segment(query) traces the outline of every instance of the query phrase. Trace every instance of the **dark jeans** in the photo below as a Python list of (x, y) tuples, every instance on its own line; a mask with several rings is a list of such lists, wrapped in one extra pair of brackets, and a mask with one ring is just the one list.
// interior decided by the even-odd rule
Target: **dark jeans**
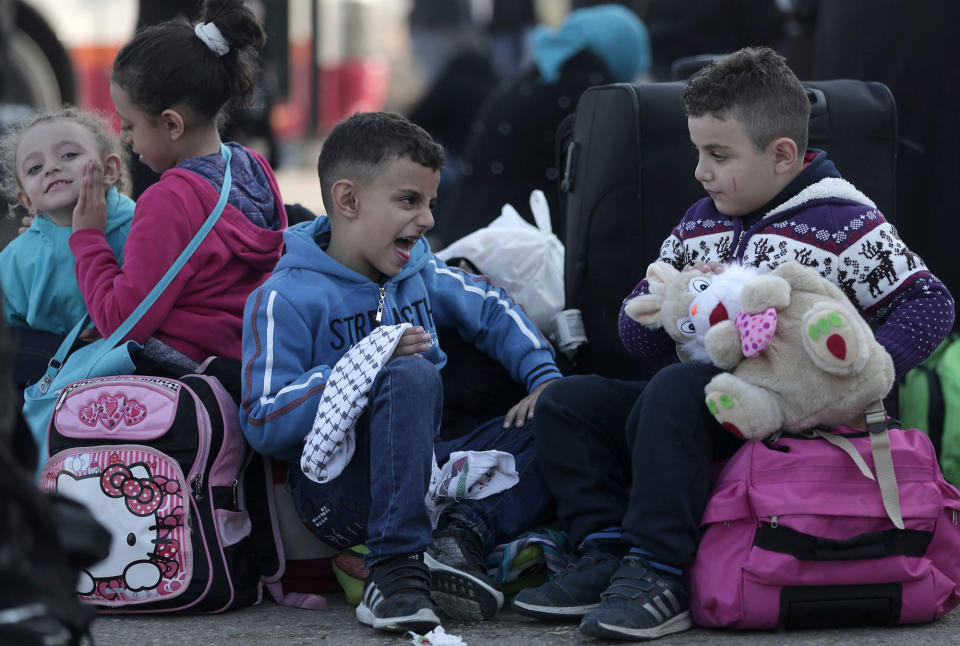
[(536, 410), (538, 454), (542, 470), (555, 499), (559, 518), (567, 530), (571, 546), (578, 546), (589, 533), (612, 527), (622, 527), (624, 544), (644, 550), (669, 563), (684, 566), (693, 560), (700, 535), (699, 524), (712, 486), (715, 460), (729, 457), (743, 442), (723, 428), (710, 414), (704, 402), (704, 387), (719, 370), (709, 364), (671, 364), (658, 372), (649, 382), (629, 382), (594, 376), (571, 376), (550, 384), (539, 397)]
[(443, 464), (452, 451), (497, 449), (513, 454), (520, 480), (514, 487), (483, 499), (460, 501), (444, 512), (464, 521), (482, 537), (486, 551), (530, 528), (552, 502), (535, 457), (534, 431), (531, 422), (521, 429), (502, 429), (502, 416), (465, 435), (445, 442), (435, 442), (442, 410), (442, 387), (438, 371), (431, 363), (419, 357), (403, 357), (389, 361), (378, 374), (371, 389), (367, 408), (356, 428), (356, 452), (340, 476), (327, 483), (317, 484), (304, 475), (297, 464), (290, 467), (289, 478), (299, 515), (322, 541), (339, 549), (363, 543), (371, 550), (364, 560), (370, 566), (391, 556), (423, 552), (432, 540), (432, 529), (425, 503), (431, 472), (431, 456), (435, 453), (438, 464)]

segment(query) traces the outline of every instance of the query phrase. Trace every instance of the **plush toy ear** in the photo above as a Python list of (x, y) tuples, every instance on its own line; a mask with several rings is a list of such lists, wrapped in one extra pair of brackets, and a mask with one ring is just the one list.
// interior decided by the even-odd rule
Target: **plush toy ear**
[(646, 279), (651, 293), (663, 293), (668, 283), (681, 272), (665, 261), (655, 261), (648, 266), (646, 274)]
[(664, 298), (662, 294), (647, 294), (637, 296), (627, 302), (624, 307), (624, 312), (632, 319), (648, 327), (661, 327), (659, 318)]

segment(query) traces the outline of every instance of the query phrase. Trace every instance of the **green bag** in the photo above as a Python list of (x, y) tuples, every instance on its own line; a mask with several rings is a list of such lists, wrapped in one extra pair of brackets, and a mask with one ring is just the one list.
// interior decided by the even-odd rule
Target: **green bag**
[(917, 428), (923, 430), (930, 438), (937, 452), (942, 472), (948, 481), (954, 485), (960, 487), (960, 331), (951, 333), (930, 357), (907, 373), (901, 382), (898, 395), (900, 420), (902, 428)]

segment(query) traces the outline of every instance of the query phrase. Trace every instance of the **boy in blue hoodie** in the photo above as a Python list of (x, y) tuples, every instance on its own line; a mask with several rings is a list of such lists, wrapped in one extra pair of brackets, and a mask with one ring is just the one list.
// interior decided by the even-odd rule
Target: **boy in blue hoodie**
[[(547, 383), (561, 376), (549, 344), (513, 299), (486, 279), (445, 265), (432, 254), (424, 235), (435, 224), (432, 216), (444, 153), (425, 131), (399, 115), (365, 112), (340, 122), (326, 139), (317, 166), (326, 215), (285, 231), (286, 253), (270, 278), (248, 298), (244, 319), (242, 427), (255, 450), (290, 462), (290, 483), (301, 519), (326, 543), (340, 549), (363, 542), (370, 551), (364, 562), (371, 569), (357, 613), (358, 620), (379, 629), (424, 632), (440, 624), (434, 602), (448, 615), (467, 620), (487, 619), (501, 607), (503, 595), (485, 576), (482, 557), (496, 545), (530, 528), (550, 500), (535, 460), (531, 419), (536, 398)], [(458, 439), (437, 441), (442, 407), (440, 371), (447, 359), (436, 338), (437, 327), (456, 328), (462, 337), (501, 363), (530, 393), (504, 415)], [(373, 373), (361, 379), (369, 390), (357, 422), (339, 475), (317, 483), (300, 468), (305, 438), (324, 413), (317, 413), (326, 391), (340, 388), (330, 374), (338, 375), (379, 327), (409, 323), (377, 372), (371, 356), (361, 357), (352, 368)], [(441, 465), (452, 451), (497, 449), (513, 455), (520, 481), (511, 488), (483, 499), (459, 500), (443, 511), (435, 531), (424, 499), (430, 484), (433, 455)]]

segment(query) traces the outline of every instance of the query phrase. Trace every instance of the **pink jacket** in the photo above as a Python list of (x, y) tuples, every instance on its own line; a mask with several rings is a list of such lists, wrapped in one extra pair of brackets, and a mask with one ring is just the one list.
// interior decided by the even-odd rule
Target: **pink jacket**
[[(152, 335), (199, 362), (212, 355), (240, 359), (242, 316), (247, 295), (268, 277), (282, 254), (283, 232), (256, 227), (235, 207), (228, 203), (214, 228), (166, 290), (126, 338), (142, 343)], [(158, 182), (144, 192), (137, 203), (129, 235), (125, 243), (123, 268), (119, 267), (100, 229), (83, 229), (71, 235), (69, 242), (75, 257), (77, 279), (92, 319), (104, 337), (115, 331), (160, 279), (204, 222), (218, 200), (220, 190), (194, 171), (175, 168), (165, 171)], [(267, 175), (283, 229), (288, 221), (274, 174), (264, 158), (251, 151)]]

